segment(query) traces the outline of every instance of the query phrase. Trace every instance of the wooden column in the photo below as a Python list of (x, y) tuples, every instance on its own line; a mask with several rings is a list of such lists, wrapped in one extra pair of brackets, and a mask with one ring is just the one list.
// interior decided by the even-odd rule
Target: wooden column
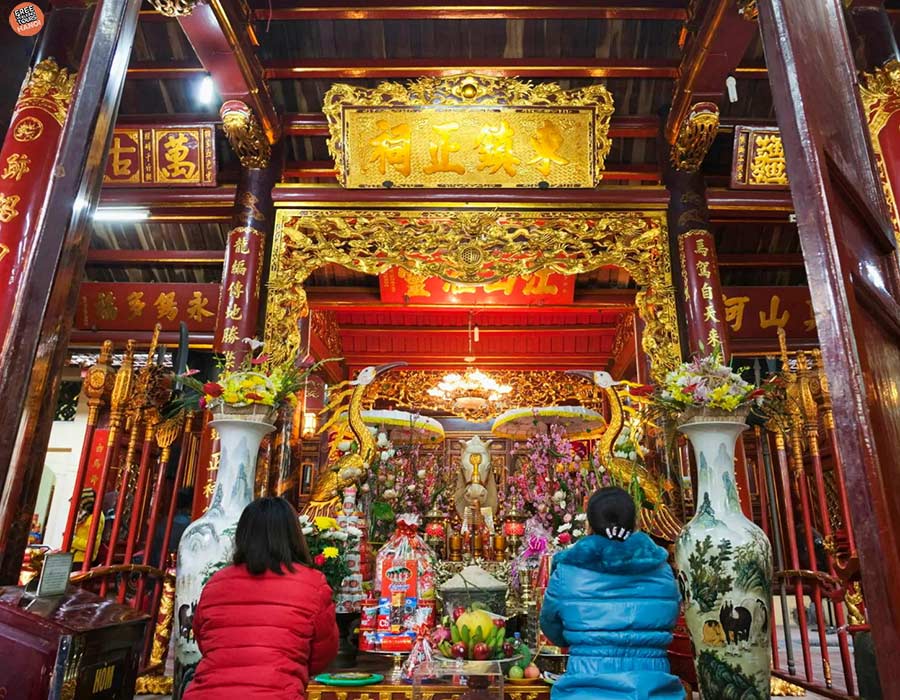
[(260, 328), (261, 286), (265, 275), (266, 245), (272, 236), (275, 214), (272, 196), (272, 190), (278, 175), (278, 166), (272, 160), (270, 147), (254, 114), (245, 103), (231, 99), (222, 106), (221, 114), (225, 131), (241, 162), (242, 167), (235, 198), (232, 227), (227, 240), (214, 345), (214, 349), (225, 356), (226, 366), (239, 365), (250, 348), (242, 339), (261, 337)]
[[(44, 186), (34, 183), (29, 192), (43, 192), (43, 205), (28, 246), (18, 248), (27, 261), (20, 271), (15, 291), (16, 302), (0, 357), (0, 426), (0, 483), (5, 484), (0, 505), (0, 584), (16, 583), (43, 468), (45, 454), (54, 415), (60, 375), (65, 359), (89, 242), (89, 221), (98, 200), (105, 163), (135, 32), (141, 0), (100, 0), (94, 7), (91, 28), (81, 60), (52, 172)], [(46, 129), (51, 117), (46, 108), (42, 124)], [(10, 131), (23, 135), (20, 121)]]
[(688, 113), (670, 149), (662, 136), (660, 140), (667, 156), (662, 164), (664, 181), (670, 196), (667, 214), (674, 279), (680, 279), (681, 285), (677, 292), (682, 340), (683, 355), (708, 354), (717, 345), (721, 346), (725, 363), (730, 359), (727, 324), (713, 237), (710, 232), (705, 182), (700, 169), (704, 158), (718, 130), (718, 109), (713, 103), (697, 103)]
[[(900, 361), (900, 278), (895, 234), (886, 216), (881, 186), (857, 89), (857, 77), (841, 1), (799, 2), (792, 0), (759, 0), (759, 21), (773, 101), (783, 142), (801, 243), (826, 373), (832, 396), (838, 450), (845, 477), (867, 608), (880, 668), (888, 670), (900, 651), (900, 495), (896, 485), (900, 476), (900, 402), (896, 401)], [(883, 698), (900, 698), (900, 674), (881, 673)]]

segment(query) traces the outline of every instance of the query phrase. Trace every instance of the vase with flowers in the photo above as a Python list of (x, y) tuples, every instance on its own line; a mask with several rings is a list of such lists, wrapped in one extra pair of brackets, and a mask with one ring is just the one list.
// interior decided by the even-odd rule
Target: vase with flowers
[(205, 382), (197, 378), (196, 370), (188, 370), (178, 378), (187, 389), (175, 407), (182, 410), (210, 410), (214, 418), (209, 424), (218, 435), (220, 446), (215, 483), (210, 504), (206, 512), (186, 529), (179, 543), (176, 582), (176, 618), (174, 631), (176, 655), (175, 695), (179, 697), (191, 679), (201, 655), (190, 625), (203, 587), (211, 576), (231, 561), (237, 522), (244, 508), (252, 500), (258, 451), (263, 437), (274, 429), (273, 421), (279, 408), (296, 401), (296, 395), (307, 379), (322, 363), (300, 370), (293, 361), (278, 365), (270, 363), (260, 340), (244, 339), (251, 348), (238, 368), (219, 367), (218, 377)]
[(667, 374), (662, 384), (649, 393), (651, 402), (675, 418), (679, 430), (691, 441), (697, 465), (696, 513), (676, 540), (675, 558), (686, 617), (694, 648), (696, 669), (703, 697), (766, 698), (769, 694), (771, 649), (770, 644), (772, 567), (770, 544), (764, 532), (742, 513), (734, 473), (735, 442), (745, 429), (749, 409), (765, 400), (768, 387), (757, 388), (721, 362), (720, 353), (696, 359)]

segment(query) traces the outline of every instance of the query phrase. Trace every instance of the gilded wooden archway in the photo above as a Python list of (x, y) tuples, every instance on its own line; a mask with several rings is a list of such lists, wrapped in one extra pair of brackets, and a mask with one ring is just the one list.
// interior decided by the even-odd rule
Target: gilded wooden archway
[(461, 284), (478, 284), (549, 270), (573, 275), (613, 264), (627, 270), (640, 288), (636, 296), (637, 311), (646, 323), (642, 346), (652, 361), (652, 373), (656, 379), (677, 365), (680, 355), (664, 212), (608, 211), (548, 211), (396, 210), (279, 209), (276, 216), (267, 308), (266, 337), (275, 359), (284, 359), (296, 354), (301, 343), (297, 320), (308, 313), (304, 283), (314, 269), (332, 263), (360, 272), (378, 275), (396, 265), (422, 277), (438, 277)]

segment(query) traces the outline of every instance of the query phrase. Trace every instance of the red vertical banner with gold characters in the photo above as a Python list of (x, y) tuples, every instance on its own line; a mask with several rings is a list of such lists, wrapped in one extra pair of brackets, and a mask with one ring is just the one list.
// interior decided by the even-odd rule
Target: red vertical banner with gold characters
[(705, 229), (692, 229), (680, 235), (678, 239), (687, 315), (687, 326), (690, 353), (705, 355), (720, 347), (726, 363), (730, 357), (725, 310), (713, 236)]
[(232, 229), (228, 235), (214, 344), (215, 350), (223, 355), (225, 364), (230, 367), (240, 363), (249, 347), (243, 339), (255, 337), (257, 324), (264, 256), (265, 237), (263, 232), (251, 226), (239, 226)]
[(6, 344), (6, 337), (16, 306), (17, 290), (28, 259), (37, 225), (44, 203), (44, 196), (53, 168), (75, 81), (75, 75), (60, 66), (50, 57), (33, 66), (28, 75), (18, 98), (11, 123), (0, 151), (0, 348)]

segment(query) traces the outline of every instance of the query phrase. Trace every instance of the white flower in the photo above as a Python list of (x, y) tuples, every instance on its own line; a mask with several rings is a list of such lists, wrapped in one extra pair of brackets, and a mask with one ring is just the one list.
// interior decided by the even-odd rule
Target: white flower
[(320, 532), (320, 539), (327, 540), (334, 539), (337, 531), (333, 530), (325, 530)]
[(552, 500), (557, 501), (563, 501), (565, 498), (565, 494), (562, 490), (558, 490), (552, 495)]
[(388, 451), (390, 459), (391, 458), (395, 456), (396, 452), (394, 448), (390, 448)]
[(571, 523), (567, 523), (560, 525), (557, 530), (557, 532), (561, 534), (562, 533), (566, 532), (572, 529), (572, 527)]
[(573, 529), (572, 532), (573, 537), (580, 537), (584, 534), (582, 530), (580, 529)]
[(380, 457), (381, 461), (385, 462), (389, 461), (389, 460), (391, 456), (389, 451), (388, 450), (384, 450), (380, 452)]
[(362, 536), (362, 531), (358, 528), (349, 524), (346, 529), (347, 534), (351, 537), (358, 538)]
[(368, 429), (373, 438), (377, 436), (378, 431), (377, 427), (372, 426), (368, 426)]
[(360, 488), (361, 492), (366, 493), (370, 492), (370, 487), (368, 483), (364, 483)]
[(417, 477), (421, 479), (426, 477), (426, 471), (425, 469), (421, 469), (417, 471)]
[(313, 533), (314, 529), (312, 526), (305, 526), (301, 528), (302, 534), (305, 536), (310, 535)]
[(387, 448), (390, 444), (388, 437), (384, 432), (379, 432), (377, 438), (377, 446), (380, 448)]
[(301, 526), (303, 526), (310, 523), (311, 521), (310, 517), (306, 514), (302, 514), (298, 516), (299, 523), (300, 521)]
[(342, 452), (349, 452), (353, 444), (349, 441), (346, 440), (338, 442), (337, 449)]
[(397, 492), (392, 489), (388, 489), (383, 493), (383, 497), (388, 500), (391, 500), (396, 498), (397, 496)]
[(636, 461), (637, 457), (637, 455), (635, 451), (631, 451), (630, 453), (629, 451), (628, 458), (632, 461)]
[(580, 514), (576, 514), (574, 518), (576, 522), (582, 522), (586, 521), (587, 517), (587, 513), (578, 513)]
[(256, 338), (244, 337), (242, 341), (250, 346), (252, 351), (256, 352), (255, 351), (263, 347), (264, 343)]
[(334, 530), (333, 533), (333, 538), (339, 541), (346, 541), (349, 535), (346, 531), (342, 530)]

